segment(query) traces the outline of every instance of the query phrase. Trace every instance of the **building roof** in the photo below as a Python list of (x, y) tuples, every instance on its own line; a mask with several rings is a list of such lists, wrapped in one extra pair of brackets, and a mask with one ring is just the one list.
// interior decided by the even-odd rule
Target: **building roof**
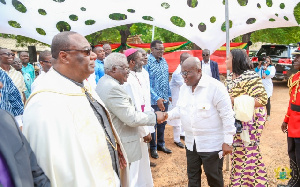
[[(0, 37), (0, 48), (5, 48), (9, 49), (13, 51), (28, 51), (28, 47), (27, 46), (21, 47), (22, 46), (17, 46), (17, 41), (15, 39), (7, 38)], [(50, 47), (39, 44), (34, 45), (36, 46), (36, 51), (42, 51), (47, 50), (51, 51)]]

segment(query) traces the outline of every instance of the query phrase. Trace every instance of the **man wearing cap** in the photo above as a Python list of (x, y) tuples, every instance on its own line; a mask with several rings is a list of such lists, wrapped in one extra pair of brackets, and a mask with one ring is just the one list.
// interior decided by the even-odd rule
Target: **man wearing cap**
[[(299, 92), (300, 92), (299, 88), (300, 80), (300, 49), (291, 54), (296, 56), (293, 63), (294, 67), (298, 72), (290, 77), (288, 81), (289, 92), (290, 94), (290, 98), (287, 112), (281, 127), (282, 130), (285, 134), (287, 131), (288, 152), (290, 160), (290, 165), (295, 167), (291, 167), (292, 171), (292, 179), (288, 182), (292, 186), (300, 186), (299, 174), (300, 164), (300, 125), (299, 127), (300, 121), (300, 96)], [(297, 181), (296, 185), (293, 181)], [(294, 178), (297, 176), (299, 178)]]
[[(129, 64), (130, 72), (126, 83), (124, 83), (124, 87), (128, 94), (132, 99), (134, 104), (137, 111), (143, 111), (151, 112), (151, 105), (146, 104), (146, 96), (151, 97), (146, 92), (147, 89), (142, 89), (144, 88), (143, 83), (143, 78), (141, 73), (143, 69), (143, 61), (142, 53), (136, 49), (132, 48), (126, 50), (124, 54), (127, 58), (128, 64)], [(152, 137), (147, 126), (139, 126), (138, 130), (140, 138), (140, 144), (142, 152), (142, 156), (141, 160), (136, 161), (131, 164), (130, 173), (131, 179), (131, 186), (153, 186), (153, 181), (150, 167), (150, 163), (147, 143), (151, 141)]]

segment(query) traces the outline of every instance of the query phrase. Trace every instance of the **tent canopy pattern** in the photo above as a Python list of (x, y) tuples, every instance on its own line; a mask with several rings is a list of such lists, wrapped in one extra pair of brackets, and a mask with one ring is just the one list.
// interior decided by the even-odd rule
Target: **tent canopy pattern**
[[(91, 0), (87, 1), (77, 0), (0, 0), (0, 33), (14, 34), (26, 36), (51, 45), (53, 36), (60, 32), (57, 28), (60, 24), (64, 22), (68, 24), (65, 30), (70, 30), (75, 31), (83, 35), (88, 35), (97, 31), (121, 25), (140, 22), (157, 26), (168, 30), (183, 36), (189, 40), (195, 43), (202, 48), (207, 48), (214, 51), (224, 44), (226, 40), (226, 33), (224, 32), (225, 10), (224, 0), (199, 0), (196, 7), (189, 7), (186, 0), (154, 0), (150, 1), (134, 0), (113, 0), (109, 1), (99, 0)], [(293, 14), (295, 8), (300, 0), (268, 0), (272, 4), (267, 5), (267, 0), (249, 0), (245, 6), (241, 6), (238, 0), (229, 0), (230, 39), (252, 31), (268, 28), (299, 26)], [(121, 19), (117, 20), (112, 15), (115, 13), (119, 13)], [(181, 20), (180, 24), (173, 20)]]

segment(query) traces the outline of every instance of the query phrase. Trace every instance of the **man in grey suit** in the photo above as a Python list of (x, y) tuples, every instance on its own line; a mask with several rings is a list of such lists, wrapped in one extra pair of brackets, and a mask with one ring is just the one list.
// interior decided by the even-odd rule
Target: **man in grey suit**
[(112, 120), (115, 127), (120, 137), (126, 153), (128, 158), (128, 162), (131, 163), (135, 161), (140, 160), (142, 157), (140, 142), (140, 139), (138, 131), (138, 126), (154, 126), (158, 122), (160, 123), (166, 120), (167, 114), (163, 112), (143, 112), (137, 111), (130, 97), (122, 86), (123, 83), (126, 82), (129, 74), (129, 67), (126, 56), (120, 53), (113, 53), (106, 57), (104, 65), (105, 74), (99, 81), (96, 88), (97, 93), (108, 109), (111, 114)]

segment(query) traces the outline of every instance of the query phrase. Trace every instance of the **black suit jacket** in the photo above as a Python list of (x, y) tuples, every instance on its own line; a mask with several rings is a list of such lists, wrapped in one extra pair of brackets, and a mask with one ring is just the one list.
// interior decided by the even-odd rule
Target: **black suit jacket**
[(26, 139), (21, 132), (13, 116), (7, 112), (0, 109), (0, 151), (2, 155), (8, 166), (9, 173), (12, 178), (13, 182), (16, 187), (31, 187), (35, 186), (44, 187), (50, 187), (50, 182), (48, 178), (44, 173), (37, 163), (36, 157), (31, 149), (29, 144)]
[[(219, 74), (218, 63), (214, 61), (210, 60), (210, 66), (213, 79), (214, 78), (218, 80), (220, 80)], [(201, 62), (201, 66), (202, 68), (202, 64)]]

